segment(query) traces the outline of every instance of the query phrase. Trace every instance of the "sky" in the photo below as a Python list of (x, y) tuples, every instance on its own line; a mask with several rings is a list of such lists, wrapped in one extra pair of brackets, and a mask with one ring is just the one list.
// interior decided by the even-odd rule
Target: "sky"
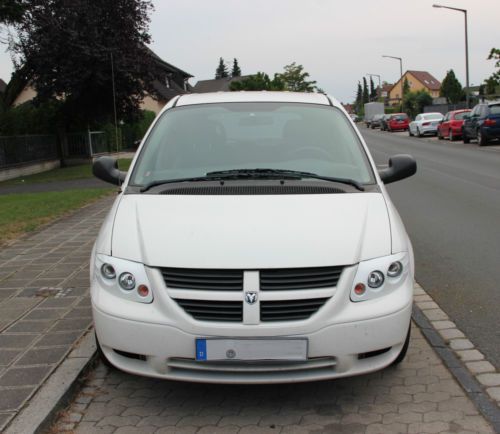
[[(151, 48), (166, 61), (194, 75), (190, 82), (193, 86), (196, 81), (213, 78), (220, 56), (231, 66), (233, 58), (237, 58), (244, 75), (262, 71), (272, 75), (283, 70), (285, 65), (295, 62), (302, 65), (319, 87), (339, 100), (346, 103), (354, 101), (357, 84), (367, 73), (380, 75), (382, 80), (392, 83), (399, 79), (399, 61), (381, 57), (385, 55), (402, 57), (404, 70), (426, 70), (442, 81), (449, 69), (453, 69), (461, 83), (465, 85), (464, 13), (431, 7), (433, 3), (468, 9), (470, 85), (478, 85), (494, 71), (494, 62), (487, 59), (491, 47), (500, 48), (500, 0), (250, 0), (153, 0), (155, 9), (151, 16), (150, 30), (153, 40)], [(8, 81), (13, 67), (4, 45), (0, 47), (0, 78)], [(375, 85), (379, 79), (374, 77)]]

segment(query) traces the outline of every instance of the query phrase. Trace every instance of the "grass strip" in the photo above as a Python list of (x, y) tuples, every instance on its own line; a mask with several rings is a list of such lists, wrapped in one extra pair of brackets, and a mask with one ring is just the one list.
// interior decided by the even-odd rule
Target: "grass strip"
[[(92, 162), (84, 164), (53, 169), (48, 171), (26, 176), (24, 176), (3, 182), (0, 185), (9, 185), (30, 184), (52, 182), (72, 180), (84, 179), (93, 177), (92, 170)], [(118, 160), (118, 165), (121, 170), (128, 170), (132, 160), (123, 158)]]
[(42, 225), (52, 221), (75, 209), (79, 208), (100, 198), (113, 193), (115, 189), (111, 187), (108, 188), (72, 190), (53, 192), (13, 194), (0, 195), (0, 245), (25, 233), (35, 230)]

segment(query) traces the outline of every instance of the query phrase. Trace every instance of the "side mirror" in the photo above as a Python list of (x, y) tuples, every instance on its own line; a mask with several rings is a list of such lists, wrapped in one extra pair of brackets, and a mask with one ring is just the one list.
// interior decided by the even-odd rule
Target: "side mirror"
[(411, 176), (415, 174), (417, 169), (417, 165), (415, 159), (410, 155), (402, 154), (392, 156), (389, 160), (389, 164), (387, 168), (381, 169), (378, 172), (381, 179), (385, 184), (387, 184), (404, 179)]
[(104, 156), (97, 159), (94, 163), (92, 169), (93, 174), (98, 178), (104, 181), (115, 185), (119, 185), (123, 183), (126, 177), (127, 172), (121, 171), (118, 168), (118, 162), (115, 158)]

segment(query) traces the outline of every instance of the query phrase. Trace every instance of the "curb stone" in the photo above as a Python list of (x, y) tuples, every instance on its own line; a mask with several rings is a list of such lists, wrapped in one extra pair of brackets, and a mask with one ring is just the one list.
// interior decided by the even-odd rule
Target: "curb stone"
[(12, 421), (4, 432), (6, 434), (33, 434), (43, 432), (49, 428), (60, 410), (66, 406), (72, 400), (87, 372), (91, 370), (96, 360), (96, 346), (93, 328), (80, 340), (78, 345), (71, 351), (67, 357), (57, 368), (46, 382), (35, 394), (28, 404)]
[(433, 301), (431, 296), (417, 283), (415, 283), (414, 295), (416, 299), (413, 310), (413, 318), (430, 344), (442, 359), (453, 375), (474, 402), (485, 418), (490, 421), (497, 431), (500, 432), (500, 374), (496, 369), (474, 345), (464, 334), (449, 318), (447, 314)]

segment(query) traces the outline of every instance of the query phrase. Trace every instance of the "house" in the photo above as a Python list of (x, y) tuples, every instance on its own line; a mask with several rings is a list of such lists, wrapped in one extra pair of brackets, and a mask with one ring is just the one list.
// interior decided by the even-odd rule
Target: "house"
[(243, 80), (250, 77), (252, 75), (247, 75), (245, 76), (229, 77), (219, 78), (221, 79), (202, 80), (198, 81), (192, 89), (192, 93), (205, 93), (214, 92), (229, 91), (231, 83)]
[[(145, 47), (148, 52), (152, 57), (159, 69), (163, 75), (162, 79), (155, 80), (152, 84), (154, 91), (146, 95), (141, 104), (140, 109), (154, 111), (157, 115), (168, 101), (180, 94), (189, 93), (191, 90), (188, 80), (194, 76), (180, 69), (165, 61), (158, 56), (149, 48)], [(12, 82), (8, 84), (9, 92), (9, 98), (8, 105), (14, 107), (22, 104), (35, 98), (37, 94), (35, 89), (29, 84), (29, 79), (19, 72), (12, 75), (16, 82), (14, 87)]]
[(438, 80), (427, 71), (419, 71), (409, 70), (404, 73), (402, 78), (396, 82), (389, 92), (389, 104), (392, 105), (399, 104), (401, 101), (402, 89), (404, 81), (407, 80), (409, 85), (410, 91), (426, 90), (433, 98), (438, 98), (441, 85), (440, 81)]

